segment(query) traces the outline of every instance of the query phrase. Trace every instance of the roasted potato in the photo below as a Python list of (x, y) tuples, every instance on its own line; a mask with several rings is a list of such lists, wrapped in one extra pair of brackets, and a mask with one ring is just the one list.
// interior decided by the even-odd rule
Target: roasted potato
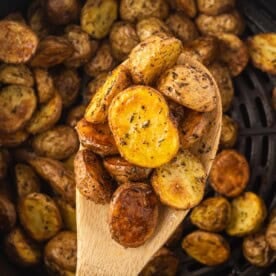
[(182, 49), (182, 45), (180, 41), (172, 37), (161, 38), (157, 36), (152, 36), (142, 42), (135, 47), (130, 53), (128, 66), (130, 70), (134, 83), (139, 84), (153, 84), (160, 75), (162, 73), (169, 68), (174, 65)]
[[(7, 175), (10, 156), (8, 151), (4, 149), (0, 149), (0, 179), (4, 179), (6, 176)], [(1, 142), (0, 143), (1, 146)], [(1, 141), (1, 138), (0, 140)]]
[(9, 258), (10, 261), (20, 266), (25, 267), (33, 266), (39, 264), (40, 261), (42, 256), (41, 257), (41, 252), (39, 246), (29, 239), (21, 229), (17, 227), (12, 230), (4, 239), (4, 249), (6, 254)]
[(49, 239), (54, 236), (58, 233), (62, 226), (62, 221), (60, 213), (58, 208), (53, 199), (46, 195), (41, 193), (32, 193), (21, 199), (19, 203), (18, 211), (19, 215), (20, 221), (24, 229), (31, 238), (36, 241), (44, 241)]
[(31, 118), (35, 110), (37, 105), (37, 101), (34, 90), (30, 87), (19, 85), (10, 85), (2, 88), (0, 95), (0, 122), (1, 120), (0, 128), (0, 132), (8, 134), (13, 133), (25, 127), (25, 126)]
[(82, 9), (80, 21), (81, 21), (81, 28), (91, 36), (96, 39), (101, 39), (108, 35), (109, 32), (113, 23), (117, 18), (118, 8), (118, 4), (116, 0), (98, 0), (96, 1), (92, 0), (88, 0)]
[(213, 233), (206, 232), (198, 230), (193, 232), (189, 234), (183, 239), (182, 243), (182, 247), (186, 252), (186, 253), (199, 262), (205, 265), (209, 266), (213, 266), (221, 264), (227, 261), (230, 256), (230, 249), (229, 245), (225, 239), (221, 235)]
[(63, 160), (63, 165), (64, 163), (65, 168), (73, 172), (74, 172), (74, 161), (76, 154), (75, 152), (74, 154), (73, 154), (68, 158), (65, 160)]
[(15, 167), (15, 175), (16, 187), (17, 195), (18, 199), (19, 199), (23, 198), (29, 194), (37, 192), (38, 194), (40, 191), (40, 181), (37, 175), (33, 169), (28, 165), (22, 163), (18, 163)]
[(245, 192), (245, 193), (235, 198), (231, 203), (231, 217), (226, 229), (227, 234), (231, 236), (242, 236), (253, 233), (259, 230), (267, 214), (266, 207), (262, 199), (257, 195), (251, 192)]
[(227, 12), (235, 7), (235, 0), (197, 0), (197, 5), (199, 12), (209, 15), (214, 16)]
[(230, 73), (228, 68), (226, 65), (216, 62), (215, 62), (208, 66), (208, 70), (210, 71), (216, 82), (218, 86), (220, 92), (222, 104), (222, 107), (224, 112), (228, 111), (232, 103), (234, 95), (234, 89)]
[(101, 161), (98, 156), (88, 149), (85, 149), (78, 152), (75, 158), (74, 166), (75, 166), (76, 181), (77, 187), (81, 194), (88, 199), (93, 201), (99, 204), (105, 204), (109, 202), (111, 198), (113, 191), (113, 186), (111, 180), (106, 172), (103, 167)]
[(212, 16), (203, 14), (201, 14), (196, 18), (195, 22), (200, 32), (204, 35), (215, 35), (219, 33), (231, 33), (236, 35), (240, 35), (243, 33), (244, 29), (244, 22), (240, 14), (235, 10), (225, 13), (216, 16)]
[(139, 276), (172, 276), (176, 275), (178, 268), (179, 263), (179, 259), (170, 251), (167, 248), (163, 247), (157, 251), (148, 263), (139, 274)]
[(224, 114), (222, 117), (222, 125), (220, 141), (220, 147), (225, 148), (232, 148), (235, 144), (237, 140), (238, 126), (236, 122), (230, 117), (229, 116)]
[(56, 199), (56, 201), (59, 208), (62, 218), (64, 226), (65, 229), (68, 230), (75, 232), (77, 231), (76, 220), (76, 209), (69, 204), (67, 202), (60, 198)]
[(174, 35), (178, 38), (184, 43), (185, 42), (191, 41), (197, 38), (198, 36), (198, 32), (196, 26), (193, 21), (181, 13), (175, 13), (170, 15), (166, 21), (166, 23)]
[(14, 12), (9, 14), (3, 19), (7, 20), (14, 21), (24, 24), (26, 24), (26, 22), (21, 12)]
[(60, 118), (62, 109), (62, 100), (60, 95), (56, 92), (55, 92), (54, 96), (46, 103), (40, 107), (40, 109), (36, 111), (29, 122), (27, 126), (27, 131), (32, 134), (36, 134), (41, 133), (48, 130), (54, 126)]
[(151, 171), (151, 169), (136, 166), (128, 162), (122, 158), (120, 157), (108, 157), (106, 158), (105, 158), (103, 163), (105, 168), (112, 177), (116, 180), (118, 184), (121, 184), (129, 182), (142, 181), (147, 179)]
[(225, 198), (217, 196), (218, 197), (210, 197), (203, 201), (197, 206), (192, 210), (190, 218), (191, 222), (199, 228), (207, 231), (214, 232), (218, 232), (223, 231), (226, 227), (230, 220), (231, 214), (231, 206), (229, 202)]
[(276, 249), (276, 234), (275, 236), (276, 230), (276, 209), (274, 208), (271, 213), (270, 216), (268, 225), (266, 230), (265, 237), (266, 235), (266, 240), (269, 245), (271, 249), (275, 251)]
[(88, 122), (84, 119), (83, 119), (78, 122), (78, 123), (76, 127), (78, 134), (80, 142), (83, 146), (102, 156), (103, 156), (111, 155), (119, 153), (115, 142), (109, 127), (108, 124), (92, 124)]
[(20, 130), (14, 133), (8, 134), (6, 134), (0, 133), (0, 146), (6, 147), (10, 148), (19, 146), (20, 145), (26, 141), (29, 136), (29, 135), (26, 131), (22, 130)]
[(145, 243), (153, 234), (157, 226), (158, 214), (158, 200), (150, 185), (142, 183), (128, 183), (120, 186), (115, 192), (112, 198), (109, 211), (109, 228), (113, 239), (124, 247), (137, 247)]
[(177, 209), (189, 209), (197, 205), (202, 200), (204, 193), (206, 178), (206, 174), (203, 166), (199, 159), (187, 150), (181, 150), (172, 161), (156, 169), (155, 170), (151, 178), (151, 183), (154, 190), (160, 199), (160, 201), (164, 204)]
[(272, 74), (276, 74), (276, 63), (275, 59), (276, 53), (276, 34), (274, 33), (261, 33), (263, 34), (258, 34), (252, 37), (251, 37), (247, 40), (247, 44), (251, 60), (254, 66), (265, 72)]
[(86, 109), (84, 105), (79, 105), (74, 107), (68, 112), (66, 120), (66, 125), (71, 126), (69, 127), (75, 128), (79, 120), (80, 122), (81, 118), (83, 118), (85, 112), (85, 108)]
[(172, 121), (169, 116), (169, 109), (165, 100), (159, 92), (151, 87), (143, 86), (133, 86), (118, 94), (113, 100), (109, 108), (109, 112), (108, 116), (110, 128), (113, 134), (116, 144), (121, 155), (129, 162), (138, 166), (150, 168), (158, 167), (170, 161), (176, 154), (179, 148), (179, 141), (178, 130)]
[(42, 156), (58, 160), (62, 160), (67, 158), (78, 150), (79, 146), (79, 143), (77, 135), (73, 128), (66, 126), (61, 125), (51, 129), (40, 134), (36, 135), (32, 141), (32, 147), (35, 153)]
[(167, 99), (168, 107), (169, 105), (170, 115), (171, 117), (176, 126), (179, 126), (182, 121), (183, 121), (185, 114), (185, 113), (187, 110), (185, 107), (171, 100)]
[(55, 36), (48, 36), (41, 40), (40, 42), (36, 52), (33, 58), (31, 59), (30, 64), (33, 68), (34, 67), (48, 68), (62, 63), (67, 59), (73, 55), (74, 50), (72, 45), (67, 38), (63, 37)]
[(35, 33), (25, 24), (19, 22), (7, 20), (2, 20), (0, 23), (0, 60), (6, 63), (12, 63), (16, 64), (21, 63), (25, 63), (30, 60), (30, 59), (36, 51), (38, 44), (38, 39)]
[(195, 17), (197, 13), (197, 9), (196, 0), (173, 0), (171, 1), (167, 1), (172, 4), (173, 8), (174, 8), (177, 10), (182, 12), (186, 15), (191, 18)]
[(16, 220), (16, 211), (14, 205), (4, 194), (0, 194), (0, 233), (7, 232), (8, 232), (15, 226)]
[(133, 1), (129, 0), (122, 0), (120, 4), (120, 15), (122, 19), (128, 21), (133, 22), (138, 21), (145, 18), (151, 17), (155, 17), (161, 19), (165, 19), (168, 15), (169, 9), (168, 5), (165, 0), (147, 1), (149, 0), (137, 0)]
[(248, 184), (250, 171), (249, 169), (249, 165), (247, 161), (243, 155), (234, 150), (224, 150), (218, 154), (215, 159), (212, 166), (209, 177), (211, 185), (215, 191), (225, 196), (230, 197), (235, 197), (241, 194)]

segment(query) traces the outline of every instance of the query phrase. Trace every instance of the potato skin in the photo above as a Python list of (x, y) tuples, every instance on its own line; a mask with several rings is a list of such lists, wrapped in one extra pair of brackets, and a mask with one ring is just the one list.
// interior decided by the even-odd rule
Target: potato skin
[(173, 0), (169, 2), (171, 3), (171, 5), (177, 10), (182, 12), (186, 15), (191, 18), (195, 17), (197, 13), (197, 9), (196, 0)]
[(14, 226), (16, 222), (16, 211), (14, 205), (5, 195), (1, 194), (0, 195), (0, 233), (7, 232), (9, 232)]
[(224, 13), (234, 8), (235, 6), (235, 0), (214, 0), (216, 1), (210, 0), (197, 0), (197, 5), (199, 12), (204, 14), (213, 16), (218, 15), (222, 13)]
[(238, 126), (236, 122), (229, 116), (224, 114), (222, 118), (222, 127), (220, 141), (220, 147), (225, 148), (232, 148), (235, 144), (237, 140), (238, 130)]
[(29, 136), (29, 133), (23, 130), (22, 130), (17, 131), (17, 132), (9, 134), (0, 133), (0, 146), (6, 147), (9, 148), (17, 147), (18, 146), (25, 142)]
[[(153, 234), (157, 225), (158, 213), (158, 201), (156, 196), (151, 188), (148, 184), (140, 183), (128, 183), (120, 186), (115, 192), (112, 198), (109, 211), (109, 228), (113, 239), (124, 247), (137, 247), (145, 243)], [(125, 206), (129, 206), (126, 209)]]
[(71, 126), (69, 127), (75, 128), (78, 122), (79, 121), (83, 118), (85, 111), (85, 106), (83, 105), (79, 105), (74, 107), (68, 112), (66, 120), (66, 125)]
[(265, 236), (266, 234), (266, 241), (267, 241), (269, 245), (272, 250), (276, 250), (276, 240), (275, 236), (276, 230), (276, 208), (273, 208), (271, 212), (268, 225), (266, 231)]
[(60, 198), (59, 198), (55, 200), (57, 204), (61, 214), (64, 226), (64, 229), (69, 230), (75, 232), (77, 232), (76, 219), (76, 209), (73, 207), (68, 203), (62, 199)]

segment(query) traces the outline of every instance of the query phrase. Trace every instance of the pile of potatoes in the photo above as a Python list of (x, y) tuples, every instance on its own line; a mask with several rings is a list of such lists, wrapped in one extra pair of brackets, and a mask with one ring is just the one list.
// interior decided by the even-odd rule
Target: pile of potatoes
[[(24, 16), (19, 12), (10, 14), (0, 21), (0, 192), (0, 230), (3, 250), (12, 263), (24, 267), (31, 267), (43, 264), (51, 275), (75, 275), (77, 253), (75, 198), (76, 182), (81, 194), (99, 204), (111, 202), (109, 223), (112, 237), (127, 248), (141, 245), (153, 234), (157, 221), (159, 200), (164, 204), (177, 209), (186, 209), (199, 205), (191, 212), (191, 222), (201, 229), (183, 238), (182, 246), (186, 252), (200, 262), (207, 265), (216, 265), (226, 261), (231, 251), (225, 239), (217, 233), (225, 230), (231, 236), (248, 236), (244, 239), (243, 252), (248, 261), (256, 265), (268, 265), (273, 259), (271, 250), (275, 250), (275, 215), (273, 212), (267, 229), (256, 233), (264, 221), (266, 210), (262, 200), (252, 192), (245, 192), (249, 176), (248, 164), (242, 155), (230, 149), (236, 144), (238, 124), (227, 114), (223, 115), (220, 145), (222, 151), (218, 154), (210, 175), (210, 184), (220, 196), (208, 199), (199, 204), (203, 197), (206, 177), (202, 163), (188, 150), (196, 144), (208, 129), (209, 122), (205, 115), (217, 105), (212, 86), (218, 86), (221, 95), (223, 111), (227, 112), (231, 107), (234, 94), (232, 79), (242, 72), (251, 58), (253, 65), (266, 72), (276, 74), (275, 55), (276, 34), (261, 34), (248, 39), (246, 43), (239, 38), (244, 29), (243, 19), (235, 7), (235, 1), (181, 0), (165, 1), (131, 0), (33, 0)], [(162, 248), (152, 259), (140, 275), (175, 275), (179, 261), (168, 248)], [(136, 208), (127, 212), (122, 203), (127, 202), (134, 205), (142, 202), (149, 209), (142, 233), (138, 229), (122, 228), (121, 221), (136, 212), (135, 220), (143, 219)], [(180, 192), (172, 193), (175, 187), (171, 174), (183, 173), (183, 163), (188, 177), (180, 177), (180, 183), (190, 195), (189, 200)], [(168, 244), (175, 244), (183, 232), (179, 227), (177, 235)], [(187, 179), (199, 188), (194, 191), (192, 185), (183, 184)], [(125, 125), (134, 129), (132, 133), (125, 132)], [(77, 176), (75, 181), (74, 162), (76, 153), (76, 172)], [(135, 128), (136, 124), (140, 126), (141, 134)], [(77, 153), (80, 143), (83, 149)], [(225, 197), (234, 198), (231, 203)], [(200, 95), (199, 91), (205, 91), (205, 95)], [(125, 94), (117, 94), (124, 89)], [(164, 124), (162, 129), (157, 125)]]

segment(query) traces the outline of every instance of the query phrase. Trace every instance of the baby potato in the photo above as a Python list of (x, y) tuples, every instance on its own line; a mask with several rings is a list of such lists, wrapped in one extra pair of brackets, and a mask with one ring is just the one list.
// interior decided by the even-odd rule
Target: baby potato
[(247, 44), (251, 60), (254, 66), (263, 71), (272, 74), (276, 74), (276, 64), (275, 60), (276, 52), (276, 34), (274, 33), (261, 33), (249, 38), (247, 41)]
[(55, 92), (54, 96), (46, 103), (40, 107), (40, 109), (36, 111), (29, 122), (27, 126), (27, 131), (32, 134), (36, 134), (41, 133), (53, 127), (60, 118), (62, 109), (62, 100), (60, 95), (56, 92)]
[(168, 276), (172, 276), (176, 275), (178, 269), (179, 261), (179, 260), (171, 251), (164, 247), (163, 247), (157, 251), (148, 263), (139, 274), (139, 276), (161, 276), (159, 275)]
[(258, 231), (264, 220), (267, 214), (266, 207), (262, 199), (257, 195), (251, 192), (245, 192), (245, 193), (233, 199), (231, 203), (231, 217), (226, 229), (227, 234), (231, 236), (244, 236)]
[(129, 58), (129, 62), (128, 66), (130, 70), (134, 83), (139, 84), (146, 84), (146, 85), (154, 83), (160, 75), (162, 73), (169, 68), (174, 65), (182, 49), (181, 41), (172, 37), (165, 37), (161, 38), (157, 36), (152, 36), (142, 42), (135, 47), (131, 52)]
[(0, 132), (8, 134), (13, 133), (24, 128), (26, 124), (31, 118), (35, 110), (37, 105), (37, 101), (34, 90), (32, 88), (20, 85), (10, 85), (2, 88), (0, 95), (0, 122), (1, 120), (0, 128)]
[(240, 14), (235, 10), (225, 13), (219, 15), (213, 16), (202, 14), (201, 14), (196, 18), (195, 22), (200, 32), (204, 35), (215, 35), (219, 33), (231, 33), (235, 35), (240, 35), (243, 33), (244, 29), (244, 22)]
[(219, 232), (224, 230), (230, 220), (231, 214), (231, 206), (229, 202), (225, 198), (217, 196), (218, 197), (212, 197), (208, 198), (202, 202), (192, 210), (190, 217), (191, 222), (200, 229), (212, 232)]
[(55, 36), (48, 36), (44, 38), (40, 41), (40, 42), (36, 52), (33, 58), (31, 59), (30, 64), (32, 67), (36, 67), (47, 68), (63, 63), (67, 58), (71, 57), (74, 51), (72, 45), (67, 38), (63, 37)]
[(197, 5), (199, 12), (203, 13), (204, 14), (214, 16), (227, 12), (235, 7), (235, 0), (197, 0)]
[(108, 116), (110, 128), (121, 156), (129, 162), (138, 166), (149, 168), (153, 168), (158, 167), (170, 161), (176, 154), (179, 148), (179, 138), (177, 129), (169, 116), (169, 109), (165, 100), (159, 92), (151, 87), (143, 86), (133, 86), (118, 94), (113, 100), (109, 108), (109, 112)]
[(31, 193), (25, 197), (19, 202), (19, 206), (18, 210), (20, 221), (24, 229), (31, 238), (36, 241), (44, 241), (49, 239), (54, 236), (58, 233), (62, 226), (62, 221), (59, 210), (55, 203), (53, 199), (46, 195), (41, 193)]
[(88, 199), (93, 201), (98, 204), (105, 204), (109, 202), (111, 198), (113, 192), (113, 188), (112, 183), (110, 178), (102, 165), (100, 158), (91, 151), (87, 149), (79, 151), (76, 156), (74, 161), (76, 180), (77, 187), (79, 191), (82, 195)]
[(0, 233), (9, 232), (15, 226), (16, 220), (16, 211), (14, 205), (5, 195), (1, 194), (0, 195)]
[(122, 19), (128, 21), (133, 22), (138, 21), (145, 18), (151, 17), (155, 17), (161, 19), (165, 19), (168, 15), (169, 9), (168, 5), (165, 0), (157, 0), (153, 1), (141, 0), (133, 0), (135, 1), (127, 0), (122, 0), (120, 4), (120, 15)]
[(71, 126), (69, 127), (75, 128), (79, 120), (80, 121), (83, 117), (85, 112), (85, 108), (86, 109), (84, 105), (78, 105), (73, 108), (68, 112), (66, 120), (66, 125)]
[(236, 122), (230, 117), (229, 116), (224, 114), (222, 117), (222, 125), (220, 141), (220, 146), (223, 148), (232, 148), (235, 144), (237, 140), (238, 126)]
[(204, 193), (206, 178), (206, 174), (203, 166), (199, 159), (187, 150), (181, 150), (172, 161), (156, 169), (155, 170), (151, 178), (151, 183), (154, 190), (160, 199), (161, 202), (166, 205), (176, 209), (189, 209), (197, 205), (202, 200)]
[(20, 145), (26, 141), (29, 136), (29, 135), (26, 131), (22, 130), (20, 130), (10, 134), (6, 134), (0, 133), (0, 146), (9, 148), (16, 147)]
[(73, 154), (68, 158), (65, 160), (63, 160), (63, 165), (64, 163), (65, 168), (73, 172), (74, 172), (74, 161), (76, 154), (75, 152), (74, 154)]
[(216, 82), (218, 86), (220, 92), (222, 104), (222, 107), (224, 112), (228, 111), (232, 103), (234, 95), (234, 89), (233, 84), (229, 70), (227, 66), (223, 64), (216, 62), (215, 62), (208, 66), (208, 70), (210, 71)]
[(0, 60), (6, 63), (12, 63), (16, 64), (21, 63), (25, 63), (30, 60), (30, 59), (36, 51), (38, 44), (38, 39), (35, 33), (25, 24), (19, 22), (8, 20), (1, 20), (0, 23)]
[(225, 262), (229, 259), (230, 255), (230, 248), (228, 243), (221, 235), (213, 233), (198, 230), (189, 234), (183, 239), (182, 243), (182, 247), (186, 253), (199, 262), (205, 265), (210, 266), (214, 266), (219, 265)]
[(60, 198), (56, 199), (56, 201), (57, 204), (61, 214), (64, 226), (65, 229), (68, 230), (75, 232), (77, 231), (76, 220), (76, 209), (73, 207), (68, 203), (62, 199)]
[(92, 124), (88, 122), (84, 119), (83, 119), (78, 122), (78, 123), (76, 127), (80, 142), (83, 146), (102, 156), (117, 154), (118, 150), (116, 144), (109, 127), (107, 123), (105, 124)]
[(250, 172), (248, 163), (244, 156), (239, 153), (235, 150), (224, 150), (218, 154), (215, 159), (212, 166), (209, 177), (211, 185), (215, 191), (225, 196), (230, 197), (235, 197), (241, 194), (248, 184)]
[(186, 42), (191, 41), (197, 38), (198, 36), (198, 32), (196, 26), (192, 20), (187, 17), (183, 14), (179, 13), (175, 13), (170, 15), (166, 21), (166, 23), (169, 28), (176, 37), (180, 39), (183, 43)]
[(92, 37), (96, 39), (101, 39), (108, 35), (109, 32), (113, 23), (117, 18), (118, 8), (118, 4), (116, 0), (88, 0), (82, 9), (80, 21), (81, 21), (81, 28), (86, 32)]
[(21, 12), (13, 12), (9, 14), (4, 18), (6, 20), (20, 22), (18, 23), (26, 24), (26, 22)]
[(182, 12), (186, 15), (191, 18), (195, 17), (197, 13), (197, 9), (196, 0), (172, 0), (174, 1), (170, 1), (175, 9)]
[(269, 245), (271, 249), (275, 251), (276, 249), (276, 234), (275, 236), (276, 230), (276, 208), (274, 208), (271, 213), (270, 216), (268, 225), (266, 231), (265, 236), (266, 240)]
[(79, 146), (79, 143), (77, 135), (74, 129), (68, 126), (59, 125), (49, 130), (35, 136), (32, 141), (32, 147), (35, 153), (38, 155), (58, 160), (62, 160), (67, 158), (78, 150)]
[[(10, 156), (8, 151), (4, 149), (0, 149), (0, 179), (4, 179), (6, 177), (8, 169), (9, 162), (10, 160)], [(0, 144), (1, 146), (1, 141)]]
[(124, 247), (137, 247), (145, 243), (153, 234), (157, 226), (158, 214), (158, 200), (150, 185), (142, 183), (128, 183), (120, 186), (115, 192), (112, 198), (109, 211), (109, 228), (113, 239)]
[(41, 253), (40, 249), (37, 244), (36, 244), (26, 236), (24, 232), (19, 228), (17, 227), (12, 230), (4, 239), (4, 249), (6, 254), (9, 258), (10, 261), (20, 266), (24, 267), (28, 267), (36, 265), (38, 265), (41, 259)]
[(26, 164), (21, 163), (17, 163), (15, 167), (15, 176), (16, 186), (17, 196), (19, 199), (23, 198), (29, 194), (37, 192), (38, 194), (40, 191), (40, 181), (33, 168)]
[(112, 177), (116, 180), (118, 184), (121, 184), (129, 182), (142, 181), (147, 179), (151, 171), (151, 169), (136, 166), (123, 159), (122, 157), (109, 157), (105, 158), (103, 163), (105, 168)]
[(28, 67), (22, 64), (18, 65), (6, 64), (4, 64), (0, 66), (0, 82), (6, 84), (12, 84), (21, 85), (29, 87), (32, 87), (34, 84), (34, 80), (31, 72)]

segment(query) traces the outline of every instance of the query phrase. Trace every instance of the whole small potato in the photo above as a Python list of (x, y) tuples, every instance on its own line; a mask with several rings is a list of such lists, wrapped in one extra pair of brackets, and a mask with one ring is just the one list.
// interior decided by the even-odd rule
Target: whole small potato
[(76, 154), (75, 152), (74, 154), (73, 154), (68, 158), (65, 160), (63, 160), (63, 163), (66, 169), (71, 170), (69, 171), (74, 172), (74, 161)]
[(199, 12), (209, 15), (214, 15), (212, 16), (218, 15), (222, 13), (224, 13), (234, 8), (235, 6), (235, 0), (197, 0), (197, 5)]
[(267, 241), (269, 245), (272, 250), (276, 250), (276, 216), (276, 208), (274, 208), (271, 212), (268, 225), (266, 231), (265, 236), (266, 234), (266, 241)]
[(230, 117), (229, 116), (224, 114), (222, 118), (222, 125), (220, 141), (220, 146), (223, 148), (232, 148), (235, 144), (237, 140), (238, 126), (236, 122)]
[(196, 0), (173, 0), (169, 1), (175, 9), (182, 12), (186, 15), (191, 18), (195, 17), (197, 13), (197, 9)]
[(59, 208), (62, 218), (64, 226), (64, 229), (69, 230), (75, 232), (77, 231), (76, 220), (76, 209), (73, 207), (68, 203), (62, 199), (60, 198), (56, 199), (56, 201)]
[(0, 133), (0, 146), (10, 148), (16, 147), (20, 145), (26, 141), (29, 136), (29, 134), (27, 131), (23, 130), (20, 130), (13, 133), (9, 134)]
[(8, 232), (15, 226), (16, 220), (16, 212), (14, 204), (4, 195), (2, 194), (0, 194), (0, 233), (7, 232)]
[(66, 121), (66, 125), (71, 126), (69, 127), (75, 128), (78, 122), (79, 121), (83, 118), (85, 111), (85, 106), (83, 105), (79, 105), (70, 109), (70, 110), (67, 115)]

